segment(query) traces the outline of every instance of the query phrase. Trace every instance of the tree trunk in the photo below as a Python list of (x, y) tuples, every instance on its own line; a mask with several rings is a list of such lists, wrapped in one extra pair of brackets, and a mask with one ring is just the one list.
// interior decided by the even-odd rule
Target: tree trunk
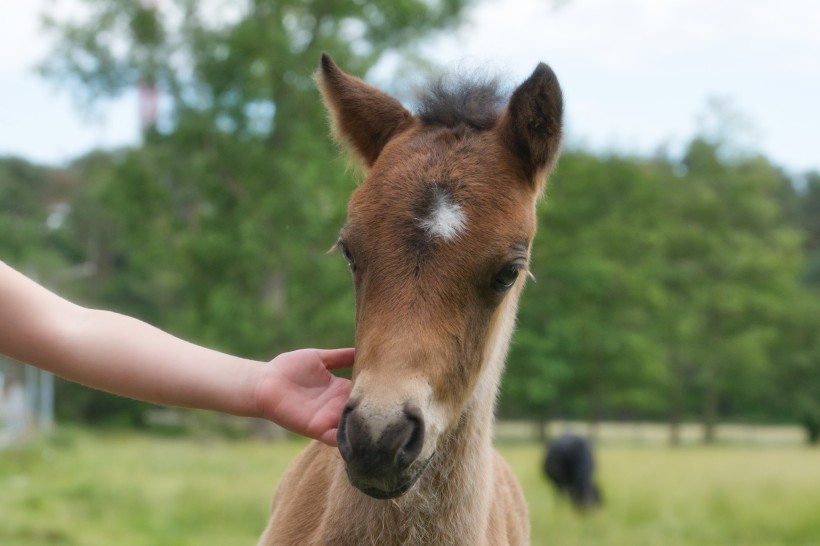
[(820, 416), (805, 416), (803, 420), (803, 424), (806, 434), (807, 443), (812, 446), (820, 444)]
[(541, 445), (545, 444), (547, 439), (547, 435), (546, 431), (547, 427), (547, 418), (543, 414), (539, 414), (539, 416), (536, 425), (537, 428), (536, 433), (536, 438), (537, 442)]
[(603, 410), (603, 395), (600, 378), (596, 375), (592, 380), (590, 391), (589, 410), (589, 437), (594, 441), (598, 441), (600, 420)]
[(717, 390), (714, 384), (707, 385), (704, 397), (703, 416), (703, 442), (706, 444), (713, 444), (715, 441), (715, 434), (717, 415), (717, 411), (718, 395)]
[(671, 375), (669, 415), (669, 444), (674, 447), (680, 446), (682, 442), (681, 437), (681, 429), (683, 413), (683, 401), (684, 395), (683, 374), (681, 370), (681, 363), (673, 356), (670, 361)]
[(682, 411), (680, 401), (673, 393), (673, 398), (670, 405), (669, 426), (669, 444), (673, 447), (678, 447), (682, 444), (681, 435)]

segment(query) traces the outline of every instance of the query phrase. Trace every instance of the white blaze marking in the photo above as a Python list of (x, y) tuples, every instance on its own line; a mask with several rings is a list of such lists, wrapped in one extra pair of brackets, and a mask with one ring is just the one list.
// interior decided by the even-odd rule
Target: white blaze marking
[(461, 231), (465, 228), (466, 222), (466, 216), (459, 204), (454, 202), (448, 193), (440, 190), (436, 190), (433, 206), (428, 216), (420, 221), (420, 227), (433, 237), (440, 237), (446, 240), (451, 240), (458, 236)]

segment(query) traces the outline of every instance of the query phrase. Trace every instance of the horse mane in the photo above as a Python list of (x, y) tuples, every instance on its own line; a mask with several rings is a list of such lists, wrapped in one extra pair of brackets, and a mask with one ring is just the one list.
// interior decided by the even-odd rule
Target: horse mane
[(498, 119), (502, 109), (507, 102), (508, 94), (502, 87), (498, 78), (483, 73), (475, 72), (463, 74), (448, 74), (439, 77), (418, 93), (418, 104), (415, 115), (427, 124), (454, 128), (465, 125), (477, 130), (487, 130), (493, 127)]

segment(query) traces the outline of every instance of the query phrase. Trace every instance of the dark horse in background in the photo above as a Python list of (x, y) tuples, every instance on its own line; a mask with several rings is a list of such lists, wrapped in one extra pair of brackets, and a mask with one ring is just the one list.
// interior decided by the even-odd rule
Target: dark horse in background
[(544, 461), (544, 471), (559, 493), (568, 495), (575, 507), (580, 510), (585, 510), (599, 507), (602, 502), (600, 490), (594, 480), (595, 464), (593, 446), (587, 438), (572, 434), (565, 434), (548, 444), (547, 451)]

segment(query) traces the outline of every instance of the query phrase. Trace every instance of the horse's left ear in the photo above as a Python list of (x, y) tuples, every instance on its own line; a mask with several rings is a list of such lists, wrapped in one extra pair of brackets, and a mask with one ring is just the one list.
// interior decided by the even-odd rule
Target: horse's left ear
[(499, 122), (499, 130), (506, 143), (519, 159), (526, 175), (539, 188), (543, 182), (544, 176), (557, 159), (560, 147), (562, 129), (563, 107), (562, 93), (557, 78), (551, 68), (544, 63), (540, 63), (531, 76), (513, 92), (507, 108)]
[(327, 53), (322, 53), (321, 66), (315, 77), (331, 117), (333, 133), (336, 139), (348, 145), (352, 152), (368, 167), (372, 166), (389, 140), (412, 124), (413, 115), (404, 108), (398, 100), (361, 80), (347, 74), (338, 67)]

